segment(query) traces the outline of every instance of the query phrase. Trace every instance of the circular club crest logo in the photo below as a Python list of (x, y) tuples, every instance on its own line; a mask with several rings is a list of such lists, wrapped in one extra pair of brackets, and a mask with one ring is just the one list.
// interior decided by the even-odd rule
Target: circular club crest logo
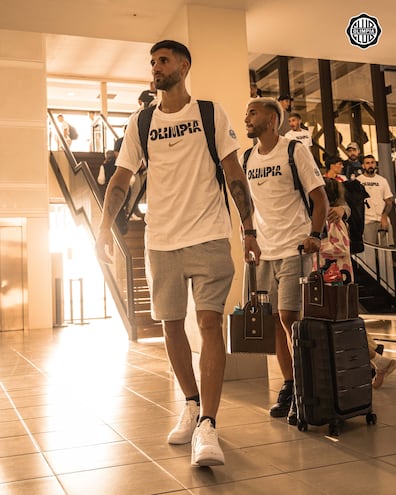
[(382, 30), (377, 18), (364, 13), (362, 13), (357, 16), (350, 19), (346, 32), (347, 35), (351, 44), (359, 47), (363, 49), (376, 45), (382, 32)]

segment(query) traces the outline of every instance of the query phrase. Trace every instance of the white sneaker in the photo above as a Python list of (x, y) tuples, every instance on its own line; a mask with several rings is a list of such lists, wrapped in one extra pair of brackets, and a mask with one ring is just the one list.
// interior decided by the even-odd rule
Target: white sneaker
[(168, 436), (168, 443), (173, 444), (184, 444), (190, 442), (199, 417), (200, 412), (200, 408), (197, 404), (195, 400), (188, 400), (185, 404), (183, 409), (181, 413), (177, 424), (171, 431)]
[(380, 388), (383, 384), (384, 378), (388, 376), (396, 370), (396, 360), (394, 359), (390, 359), (388, 365), (385, 369), (381, 369), (377, 368), (376, 373), (376, 374), (372, 383), (372, 388), (376, 389)]
[(205, 419), (200, 425), (195, 428), (192, 440), (192, 452), (191, 465), (196, 466), (207, 466), (224, 465), (225, 461), (223, 452), (218, 441), (218, 435), (210, 420), (211, 419)]

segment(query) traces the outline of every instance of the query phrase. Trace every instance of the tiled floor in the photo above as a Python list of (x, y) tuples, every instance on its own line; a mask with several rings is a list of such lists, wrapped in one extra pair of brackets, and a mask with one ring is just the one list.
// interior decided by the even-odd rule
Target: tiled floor
[(0, 339), (0, 495), (114, 495), (183, 494), (206, 495), (213, 494), (330, 495), (394, 495), (396, 491), (396, 374), (388, 378), (382, 389), (374, 392), (374, 408), (378, 416), (378, 425), (367, 427), (364, 416), (346, 422), (342, 435), (337, 440), (327, 437), (327, 427), (311, 427), (304, 433), (286, 424), (285, 420), (269, 418), (268, 408), (275, 401), (281, 380), (275, 359), (270, 357), (270, 378), (225, 382), (217, 425), (226, 457), (226, 466), (213, 468), (191, 468), (190, 463), (190, 445), (171, 446), (166, 443), (167, 433), (173, 425), (184, 399), (170, 373), (162, 343), (130, 343), (119, 326), (111, 321), (104, 324), (100, 322), (54, 330), (2, 333)]

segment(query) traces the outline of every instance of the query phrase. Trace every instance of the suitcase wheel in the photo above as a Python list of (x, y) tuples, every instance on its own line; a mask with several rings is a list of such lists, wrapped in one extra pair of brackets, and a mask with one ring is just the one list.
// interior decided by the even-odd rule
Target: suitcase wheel
[(377, 422), (377, 415), (374, 413), (368, 413), (366, 416), (366, 421), (368, 425), (375, 425)]
[(341, 423), (337, 421), (329, 424), (329, 436), (339, 436), (340, 434), (341, 427)]
[(308, 429), (308, 425), (306, 421), (302, 420), (298, 420), (297, 425), (299, 431), (307, 431)]

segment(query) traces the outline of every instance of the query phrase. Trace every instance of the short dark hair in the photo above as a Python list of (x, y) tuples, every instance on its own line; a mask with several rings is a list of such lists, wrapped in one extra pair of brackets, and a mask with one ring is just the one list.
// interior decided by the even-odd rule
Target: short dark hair
[(333, 163), (334, 164), (344, 161), (340, 157), (336, 155), (331, 155), (333, 156), (328, 156), (325, 161), (325, 166), (328, 171)]
[(175, 53), (185, 57), (188, 61), (191, 66), (191, 62), (192, 64), (191, 56), (190, 52), (186, 46), (179, 42), (172, 40), (163, 40), (154, 44), (151, 49), (150, 52), (151, 55), (160, 49), (170, 49)]
[(292, 117), (298, 118), (298, 119), (302, 120), (302, 118), (300, 114), (296, 112), (292, 112), (289, 114), (289, 118)]
[(367, 158), (376, 160), (374, 156), (370, 154), (367, 155), (366, 154), (363, 158), (363, 161)]

